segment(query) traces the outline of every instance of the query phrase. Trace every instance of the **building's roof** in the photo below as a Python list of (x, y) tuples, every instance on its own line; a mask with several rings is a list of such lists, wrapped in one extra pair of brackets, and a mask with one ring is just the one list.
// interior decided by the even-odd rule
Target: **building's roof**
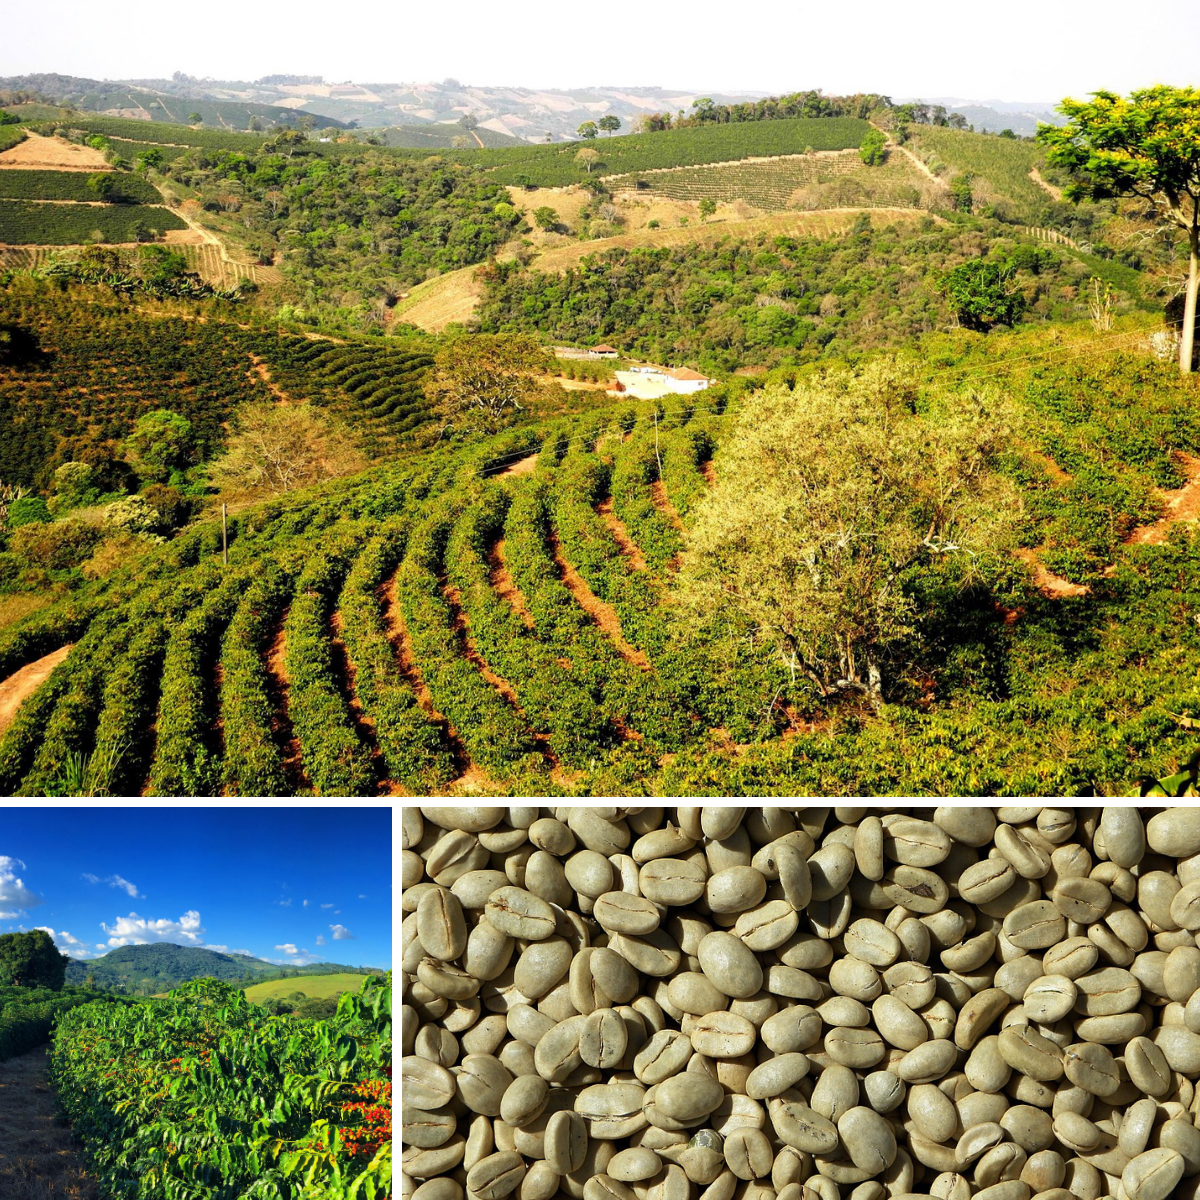
[(617, 353), (617, 349), (606, 344), (602, 344), (592, 348), (594, 352), (605, 353)]
[(665, 372), (669, 377), (678, 381), (707, 381), (708, 377), (685, 367), (683, 368), (669, 368)]

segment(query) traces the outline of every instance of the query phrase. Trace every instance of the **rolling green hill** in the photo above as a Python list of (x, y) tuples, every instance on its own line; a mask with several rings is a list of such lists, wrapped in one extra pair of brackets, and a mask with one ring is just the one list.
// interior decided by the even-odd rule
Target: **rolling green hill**
[[(524, 145), (514, 148), (448, 151), (446, 157), (483, 168), (501, 184), (550, 187), (580, 183), (592, 173), (602, 176), (673, 167), (700, 165), (753, 157), (804, 153), (805, 149), (840, 150), (858, 146), (870, 126), (862, 119), (842, 117), (838, 118), (798, 118), (685, 128), (552, 145)], [(599, 159), (590, 172), (575, 157), (583, 148), (594, 150)]]
[(0, 88), (19, 91), (28, 90), (36, 92), (57, 106), (86, 112), (105, 113), (111, 110), (122, 111), (132, 119), (164, 121), (176, 125), (192, 125), (194, 115), (198, 115), (203, 123), (218, 129), (248, 130), (255, 121), (265, 130), (277, 127), (295, 128), (300, 120), (307, 117), (310, 128), (345, 128), (344, 123), (329, 117), (275, 105), (235, 100), (217, 100), (165, 91), (154, 87), (120, 84), (84, 78), (55, 75), (36, 75), (0, 78)]
[(244, 989), (246, 997), (254, 1003), (260, 1003), (273, 998), (282, 998), (298, 991), (312, 999), (332, 997), (346, 991), (357, 992), (362, 984), (362, 975), (358, 973), (330, 973), (332, 974), (308, 975), (300, 979), (288, 978), (256, 984)]
[(242, 328), (237, 309), (217, 305), (204, 321), (194, 321), (195, 306), (183, 301), (157, 300), (153, 314), (132, 313), (123, 292), (100, 287), (70, 286), (59, 292), (57, 282), (18, 277), (0, 292), (0, 327), (21, 331), (21, 357), (0, 364), (0, 477), (7, 482), (46, 486), (54, 466), (73, 457), (97, 461), (111, 457), (138, 417), (165, 404), (191, 422), (203, 457), (216, 453), (225, 441), (227, 420), (240, 404), (280, 398), (311, 401), (351, 422), (356, 436), (368, 454), (376, 455), (400, 449), (430, 418), (421, 383), (430, 357), (377, 339), (316, 340), (273, 329)]
[[(1189, 738), (1168, 714), (1193, 711), (1200, 639), (1178, 615), (1200, 578), (1195, 538), (1130, 538), (1165, 512), (1161, 491), (1183, 483), (1180, 453), (1200, 454), (1200, 430), (1191, 384), (1138, 348), (1145, 326), (1134, 319), (1099, 337), (1087, 324), (1032, 327), (1012, 334), (928, 336), (911, 353), (931, 387), (1003, 386), (1021, 433), (1004, 468), (1020, 499), (1017, 550), (1075, 583), (1075, 595), (1047, 594), (1016, 558), (959, 595), (949, 625), (931, 625), (930, 642), (875, 717), (828, 704), (737, 628), (684, 621), (672, 601), (688, 532), (711, 490), (729, 486), (722, 447), (739, 421), (755, 421), (755, 392), (721, 387), (662, 406), (632, 401), (416, 456), (234, 518), (228, 568), (221, 564), (218, 529), (203, 524), (128, 567), (17, 624), (0, 637), (0, 677), (68, 641), (75, 647), (26, 703), (0, 743), (0, 792), (26, 794), (55, 789), (73, 754), (98, 768), (113, 762), (112, 745), (130, 746), (100, 787), (154, 794), (357, 795), (396, 791), (511, 794), (928, 794), (1120, 792), (1142, 773), (1164, 774)], [(284, 655), (269, 653), (282, 628)]]
[[(399, 125), (370, 130), (370, 135), (378, 139), (386, 146), (417, 149), (426, 148), (433, 150), (453, 148), (457, 140), (465, 138), (474, 145), (474, 138), (456, 123), (430, 123), (418, 125)], [(485, 147), (494, 148), (518, 146), (523, 144), (522, 139), (484, 128), (475, 128), (474, 133)]]
[[(70, 960), (67, 966), (65, 982), (68, 987), (81, 987), (90, 974), (101, 989), (128, 990), (147, 985), (160, 994), (190, 979), (204, 977), (236, 982), (250, 975), (273, 975), (281, 970), (279, 965), (241, 954), (229, 954), (196, 947), (183, 947), (169, 943), (119, 947), (96, 959), (84, 961)], [(289, 969), (308, 975), (330, 975), (340, 980), (352, 980), (340, 990), (357, 990), (363, 975), (383, 972), (323, 963)]]

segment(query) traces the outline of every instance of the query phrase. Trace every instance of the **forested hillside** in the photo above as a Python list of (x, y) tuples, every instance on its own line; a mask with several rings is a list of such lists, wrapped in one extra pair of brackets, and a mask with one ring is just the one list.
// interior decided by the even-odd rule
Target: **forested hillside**
[[(89, 981), (98, 989), (133, 993), (140, 988), (144, 994), (167, 991), (190, 979), (209, 978), (236, 983), (266, 980), (284, 974), (279, 965), (245, 955), (224, 953), (197, 947), (185, 947), (167, 943), (118, 947), (98, 958), (82, 961), (70, 959), (66, 967), (66, 987), (82, 987)], [(288, 968), (290, 973), (311, 975), (342, 973), (382, 974), (374, 969), (352, 967), (333, 963), (321, 963)]]
[[(643, 357), (695, 362), (707, 369), (731, 370), (741, 365), (857, 355), (909, 340), (940, 325), (944, 311), (935, 281), (942, 273), (980, 256), (1009, 272), (1030, 320), (1078, 320), (1087, 314), (1086, 283), (1101, 263), (1063, 247), (1034, 246), (1009, 235), (1003, 227), (991, 229), (926, 221), (919, 232), (885, 224), (879, 229), (865, 212), (848, 236), (820, 239), (779, 237), (655, 249), (609, 251), (556, 275), (521, 268), (515, 261), (487, 270), (478, 323), (483, 331), (536, 331), (560, 341), (604, 340)], [(1119, 279), (1117, 309), (1128, 311), (1140, 301), (1138, 275), (1128, 270)]]

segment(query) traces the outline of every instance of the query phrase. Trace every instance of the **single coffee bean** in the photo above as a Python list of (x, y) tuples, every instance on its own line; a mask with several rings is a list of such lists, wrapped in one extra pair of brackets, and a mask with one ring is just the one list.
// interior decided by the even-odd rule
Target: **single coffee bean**
[(752, 951), (731, 934), (716, 931), (703, 938), (699, 945), (698, 956), (701, 969), (710, 982), (727, 996), (744, 999), (754, 995), (761, 989), (763, 982), (762, 967)]
[(637, 935), (647, 934), (660, 926), (660, 912), (654, 903), (642, 896), (636, 896), (620, 891), (608, 891), (596, 898), (593, 909), (593, 916), (607, 932)]
[(456, 1088), (454, 1076), (444, 1067), (427, 1059), (416, 1056), (402, 1058), (401, 1079), (404, 1103), (424, 1111), (431, 1111), (444, 1107), (454, 1097)]
[(515, 1191), (525, 1174), (525, 1164), (523, 1158), (515, 1152), (501, 1152), (486, 1157), (467, 1171), (467, 1188), (482, 1200), (499, 1200)]
[(582, 1116), (573, 1111), (559, 1111), (552, 1114), (546, 1125), (544, 1137), (545, 1160), (556, 1173), (561, 1176), (577, 1171), (582, 1167), (589, 1144), (587, 1127)]
[(1185, 1166), (1184, 1158), (1178, 1152), (1165, 1147), (1149, 1150), (1130, 1160), (1121, 1175), (1121, 1185), (1130, 1200), (1165, 1200), (1173, 1191), (1182, 1178)]
[(485, 914), (489, 922), (499, 931), (511, 937), (529, 940), (541, 940), (553, 935), (555, 924), (554, 912), (545, 901), (529, 892), (517, 887), (504, 887), (495, 892), (485, 906)]

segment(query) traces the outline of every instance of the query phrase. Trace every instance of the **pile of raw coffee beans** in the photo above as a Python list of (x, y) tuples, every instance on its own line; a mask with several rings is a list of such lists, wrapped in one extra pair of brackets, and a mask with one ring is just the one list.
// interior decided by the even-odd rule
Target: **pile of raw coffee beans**
[(519, 807), (415, 806), (403, 810), (402, 1194), (415, 1200), (861, 1200), (922, 1196), (956, 1200), (1200, 1200), (1200, 808), (977, 806), (913, 807)]

